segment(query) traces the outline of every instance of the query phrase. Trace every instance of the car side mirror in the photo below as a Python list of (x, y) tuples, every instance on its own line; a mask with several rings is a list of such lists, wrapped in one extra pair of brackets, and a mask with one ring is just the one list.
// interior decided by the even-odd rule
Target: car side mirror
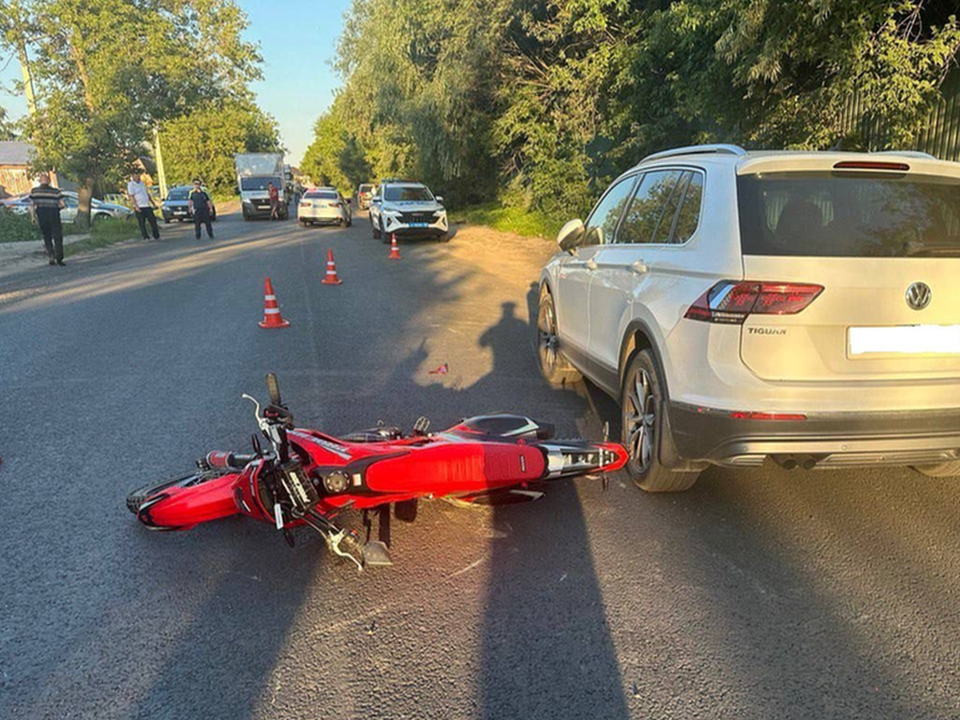
[(438, 203), (442, 203), (444, 199), (442, 196), (435, 196), (435, 198)]
[(561, 250), (565, 252), (571, 252), (577, 248), (583, 237), (585, 228), (581, 219), (573, 219), (564, 224), (557, 236), (557, 243)]

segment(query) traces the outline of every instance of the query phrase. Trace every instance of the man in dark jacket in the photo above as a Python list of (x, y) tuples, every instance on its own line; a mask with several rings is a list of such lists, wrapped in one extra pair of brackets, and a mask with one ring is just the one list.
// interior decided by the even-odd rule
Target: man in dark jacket
[(60, 211), (65, 205), (60, 189), (50, 185), (50, 178), (49, 173), (43, 172), (39, 176), (39, 185), (31, 189), (29, 196), (33, 215), (40, 228), (49, 260), (49, 265), (56, 265), (63, 266), (63, 237)]
[(208, 238), (213, 240), (212, 221), (213, 208), (211, 199), (208, 195), (202, 188), (202, 184), (200, 180), (196, 179), (193, 184), (193, 190), (190, 194), (188, 202), (188, 208), (193, 217), (195, 228), (195, 236), (198, 241), (201, 237), (201, 224), (205, 224)]

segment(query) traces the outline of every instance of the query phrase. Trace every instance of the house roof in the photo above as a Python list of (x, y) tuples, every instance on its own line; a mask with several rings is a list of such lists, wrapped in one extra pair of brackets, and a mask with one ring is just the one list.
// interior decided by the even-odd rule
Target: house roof
[(0, 166), (7, 165), (19, 165), (28, 166), (31, 161), (31, 156), (34, 151), (34, 147), (29, 143), (18, 141), (0, 141)]

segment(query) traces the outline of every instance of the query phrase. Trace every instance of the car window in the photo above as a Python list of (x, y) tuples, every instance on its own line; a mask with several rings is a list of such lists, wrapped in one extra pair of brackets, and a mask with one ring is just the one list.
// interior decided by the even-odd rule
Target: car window
[(950, 177), (916, 175), (907, 173), (809, 172), (771, 172), (737, 178), (742, 251), (751, 255), (816, 257), (960, 257), (960, 180)]
[(168, 200), (186, 200), (189, 193), (187, 189), (178, 189), (171, 189), (168, 194)]
[(338, 199), (337, 193), (330, 191), (311, 191), (306, 193), (304, 197), (311, 199), (329, 199), (334, 200)]
[(432, 193), (424, 186), (388, 186), (384, 193), (384, 199), (391, 202), (402, 201), (429, 201), (434, 199)]
[(702, 196), (703, 176), (700, 172), (688, 172), (689, 177), (685, 187), (684, 195), (675, 222), (672, 242), (676, 244), (687, 243), (696, 231), (699, 224)]
[(78, 207), (78, 200), (73, 197), (68, 195), (63, 197), (64, 201), (67, 208), (73, 208)]
[[(644, 174), (618, 232), (617, 242), (623, 244), (646, 244), (654, 241), (654, 235), (666, 210), (670, 205), (673, 194), (682, 173), (676, 170), (657, 170)], [(672, 216), (667, 222), (667, 237), (672, 223)], [(677, 205), (673, 205), (674, 212)]]
[(610, 187), (594, 209), (587, 221), (582, 246), (605, 244), (612, 241), (618, 222), (629, 199), (637, 176), (631, 176), (621, 180)]

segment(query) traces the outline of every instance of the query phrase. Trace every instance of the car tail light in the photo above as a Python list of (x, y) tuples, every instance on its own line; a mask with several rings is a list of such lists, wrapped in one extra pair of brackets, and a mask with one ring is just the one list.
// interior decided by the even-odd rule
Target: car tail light
[(799, 313), (815, 300), (824, 289), (821, 285), (790, 283), (777, 283), (754, 281), (720, 281), (699, 297), (686, 313), (684, 318), (714, 323), (741, 324), (750, 314), (786, 315)]
[(309, 207), (313, 204), (309, 201), (301, 201), (300, 203), (300, 207)]

